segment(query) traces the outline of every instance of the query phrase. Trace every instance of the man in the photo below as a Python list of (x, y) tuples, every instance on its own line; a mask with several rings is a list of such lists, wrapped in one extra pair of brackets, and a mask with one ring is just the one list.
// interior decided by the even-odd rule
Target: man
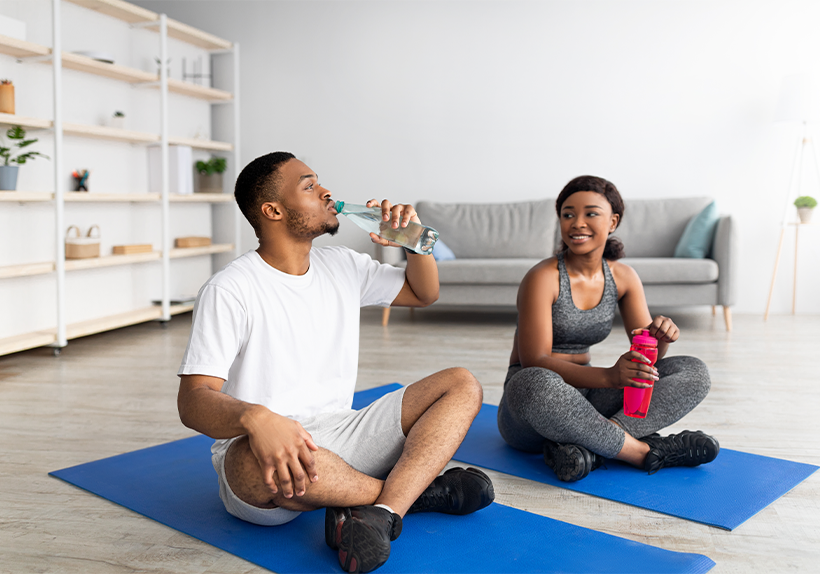
[[(406, 270), (384, 265), (344, 247), (313, 248), (312, 240), (326, 233), (335, 234), (339, 225), (331, 193), (320, 185), (316, 174), (290, 153), (276, 152), (255, 159), (238, 176), (234, 197), (259, 238), (259, 248), (240, 257), (213, 276), (200, 290), (195, 307), (191, 335), (179, 372), (181, 378), (178, 403), (181, 420), (187, 426), (215, 439), (212, 461), (219, 478), (220, 496), (231, 515), (261, 525), (278, 525), (290, 521), (303, 511), (326, 507), (325, 539), (347, 572), (366, 572), (382, 566), (390, 554), (390, 542), (399, 536), (405, 513), (429, 511), (466, 515), (490, 504), (495, 496), (490, 479), (477, 469), (451, 469), (437, 476), (459, 446), (482, 403), (482, 387), (464, 368), (447, 369), (385, 396), (359, 412), (351, 410), (358, 361), (359, 307), (367, 305), (426, 307), (438, 298), (438, 271), (433, 257), (408, 252)], [(383, 218), (395, 228), (419, 219), (411, 205), (392, 205), (385, 199), (381, 204)], [(371, 240), (382, 245), (396, 245), (372, 233)]]

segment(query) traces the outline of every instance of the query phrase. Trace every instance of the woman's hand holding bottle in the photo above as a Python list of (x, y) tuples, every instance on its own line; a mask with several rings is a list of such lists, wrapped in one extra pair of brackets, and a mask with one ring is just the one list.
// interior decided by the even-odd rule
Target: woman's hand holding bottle
[(609, 380), (611, 388), (623, 388), (627, 387), (650, 388), (653, 386), (642, 381), (650, 380), (656, 381), (660, 378), (658, 372), (652, 365), (652, 361), (639, 352), (630, 350), (623, 354), (618, 360), (614, 366), (609, 368)]

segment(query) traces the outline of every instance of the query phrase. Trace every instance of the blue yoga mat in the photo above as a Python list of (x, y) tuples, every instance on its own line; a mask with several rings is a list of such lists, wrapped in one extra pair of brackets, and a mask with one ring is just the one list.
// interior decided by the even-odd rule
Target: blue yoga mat
[[(324, 543), (324, 510), (304, 513), (290, 523), (276, 527), (260, 527), (234, 518), (225, 511), (219, 498), (216, 476), (210, 461), (211, 438), (197, 436), (53, 472), (52, 475), (258, 565), (282, 574), (305, 572), (341, 572), (336, 555)], [(497, 504), (464, 518), (432, 513), (406, 516), (401, 537), (393, 543), (390, 560), (377, 572), (448, 572), (677, 573), (704, 573), (716, 564), (706, 556), (668, 551)]]
[[(757, 455), (722, 448), (717, 458), (711, 463), (694, 468), (682, 467), (664, 469), (652, 475), (619, 461), (607, 461), (606, 467), (596, 470), (580, 481), (572, 483), (560, 482), (545, 464), (541, 455), (524, 453), (509, 447), (501, 437), (497, 427), (497, 407), (485, 403), (453, 459), (528, 479), (604, 498), (725, 529), (732, 530), (792, 489), (817, 470), (817, 466)], [(356, 409), (401, 386), (396, 383), (357, 393)]]

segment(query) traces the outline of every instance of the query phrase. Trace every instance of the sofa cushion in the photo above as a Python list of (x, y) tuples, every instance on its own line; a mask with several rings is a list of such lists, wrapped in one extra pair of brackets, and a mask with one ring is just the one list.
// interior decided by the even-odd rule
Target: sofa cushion
[(675, 249), (674, 256), (686, 258), (705, 258), (710, 254), (716, 227), (719, 218), (715, 200), (713, 201), (697, 215), (690, 219)]
[(554, 209), (554, 199), (528, 202), (489, 204), (443, 203), (420, 201), (415, 206), (421, 222), (434, 228), (440, 233), (440, 237), (454, 253), (457, 258), (544, 258), (552, 255), (557, 218)]
[(625, 212), (621, 223), (613, 235), (623, 241), (626, 257), (673, 257), (678, 242), (690, 220), (704, 209), (713, 200), (705, 197), (654, 199), (643, 200), (639, 199), (625, 199)]
[(627, 257), (619, 261), (635, 269), (643, 284), (686, 284), (713, 283), (718, 280), (719, 272), (718, 264), (713, 259), (659, 258), (643, 257), (639, 258)]
[(473, 259), (458, 259), (438, 262), (439, 279), (441, 284), (519, 284), (529, 270), (541, 260), (537, 258), (495, 259)]

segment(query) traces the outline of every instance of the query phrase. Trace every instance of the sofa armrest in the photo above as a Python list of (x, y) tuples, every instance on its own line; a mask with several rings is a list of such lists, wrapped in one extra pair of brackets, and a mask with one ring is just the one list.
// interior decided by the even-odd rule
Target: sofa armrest
[(731, 216), (724, 216), (719, 219), (712, 247), (712, 258), (717, 262), (719, 267), (718, 290), (718, 304), (728, 308), (736, 302), (736, 277), (738, 265), (738, 245), (736, 229)]
[(403, 249), (394, 247), (386, 247), (376, 244), (376, 259), (380, 262), (396, 266), (400, 266), (405, 259), (405, 255)]

